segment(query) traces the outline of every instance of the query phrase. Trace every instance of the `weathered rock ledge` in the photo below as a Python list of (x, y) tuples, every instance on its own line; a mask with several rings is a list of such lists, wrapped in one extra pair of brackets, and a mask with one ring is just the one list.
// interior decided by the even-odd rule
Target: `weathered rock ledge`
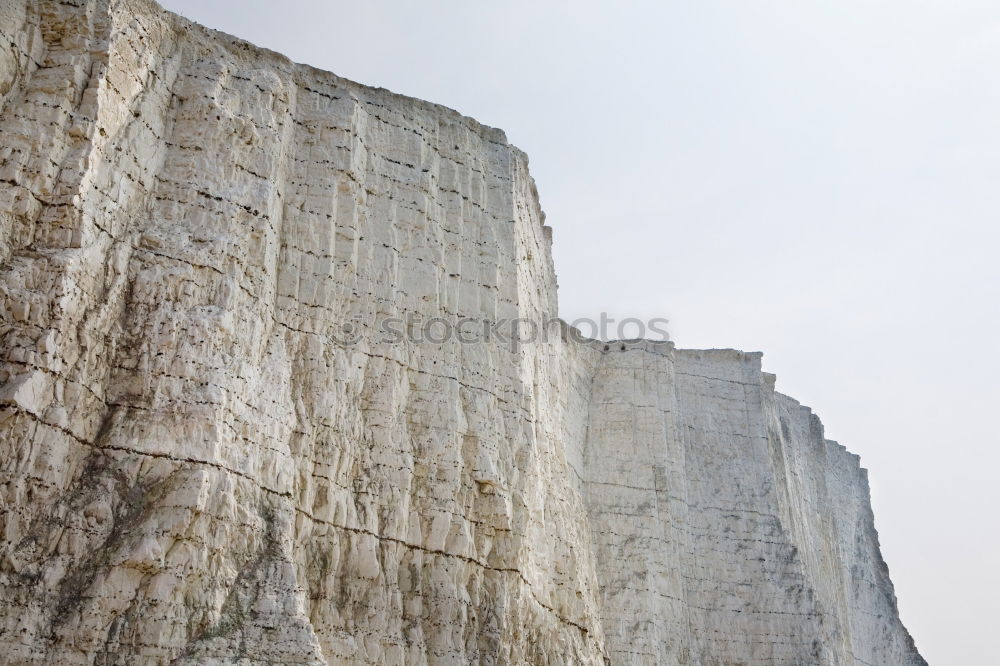
[(377, 328), (388, 318), (542, 319), (557, 310), (550, 241), (524, 155), (495, 130), (443, 107), (353, 83), (186, 21), (144, 0), (7, 0), (0, 4), (0, 272), (0, 662), (8, 664), (751, 664), (924, 665), (901, 622), (871, 516), (866, 477), (855, 456), (826, 438), (811, 411), (776, 392), (756, 353), (676, 350), (668, 343), (582, 344), (563, 336), (516, 347), (495, 341), (385, 341)]

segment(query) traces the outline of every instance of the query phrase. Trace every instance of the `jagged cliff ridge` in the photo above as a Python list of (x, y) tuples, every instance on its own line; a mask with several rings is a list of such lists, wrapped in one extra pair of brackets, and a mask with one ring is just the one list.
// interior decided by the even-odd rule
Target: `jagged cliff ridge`
[[(542, 318), (556, 311), (550, 242), (524, 158), (501, 133), (439, 106), (358, 85), (187, 22), (144, 0), (63, 2), (5, 0), (0, 3), (0, 263), (3, 313), (0, 373), (0, 662), (11, 664), (878, 664), (924, 664), (897, 616), (892, 586), (878, 549), (865, 476), (855, 457), (825, 437), (810, 410), (775, 392), (755, 353), (677, 350), (667, 343), (588, 344), (558, 337), (516, 348), (495, 341), (385, 342), (374, 329), (384, 317)], [(356, 322), (361, 336), (349, 345), (340, 338), (344, 321)]]

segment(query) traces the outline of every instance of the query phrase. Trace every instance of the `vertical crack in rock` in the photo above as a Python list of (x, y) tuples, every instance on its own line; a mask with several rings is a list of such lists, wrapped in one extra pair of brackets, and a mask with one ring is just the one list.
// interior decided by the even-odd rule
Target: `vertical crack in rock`
[(855, 457), (827, 439), (810, 411), (776, 392), (756, 353), (675, 350), (670, 343), (632, 342), (606, 346), (557, 335), (541, 342), (386, 340), (381, 321), (544, 319), (557, 311), (550, 236), (524, 156), (495, 130), (437, 105), (356, 84), (191, 23), (145, 0), (7, 0), (0, 9), (0, 661), (11, 664), (835, 664), (924, 665), (896, 612), (895, 599), (873, 525), (866, 478)]

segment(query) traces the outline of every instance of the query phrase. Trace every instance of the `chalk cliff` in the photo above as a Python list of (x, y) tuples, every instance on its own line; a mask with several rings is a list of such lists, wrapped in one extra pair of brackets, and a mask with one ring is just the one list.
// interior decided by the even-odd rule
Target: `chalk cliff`
[(901, 622), (871, 515), (866, 477), (855, 456), (828, 439), (810, 410), (776, 392), (757, 355), (729, 350), (691, 351), (648, 340), (606, 344), (577, 339), (566, 330), (518, 345), (494, 335), (469, 340), (386, 335), (385, 322), (543, 320), (557, 311), (550, 241), (524, 155), (499, 132), (437, 105), (357, 84), (191, 23), (145, 0), (2, 0), (0, 9), (0, 662), (8, 664), (375, 664), (924, 665)]

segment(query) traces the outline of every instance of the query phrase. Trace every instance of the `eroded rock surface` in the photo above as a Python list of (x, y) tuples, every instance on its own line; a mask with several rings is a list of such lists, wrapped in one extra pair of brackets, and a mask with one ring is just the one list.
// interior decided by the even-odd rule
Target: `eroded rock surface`
[(676, 350), (668, 343), (596, 344), (557, 334), (536, 342), (385, 339), (386, 320), (542, 321), (557, 311), (550, 241), (525, 158), (500, 132), (439, 106), (353, 83), (186, 21), (145, 0), (2, 1), (0, 11), (0, 662), (11, 664), (822, 664), (923, 665), (897, 615), (893, 589), (878, 549), (865, 476), (856, 457), (824, 438), (817, 418), (775, 391), (754, 353)]

